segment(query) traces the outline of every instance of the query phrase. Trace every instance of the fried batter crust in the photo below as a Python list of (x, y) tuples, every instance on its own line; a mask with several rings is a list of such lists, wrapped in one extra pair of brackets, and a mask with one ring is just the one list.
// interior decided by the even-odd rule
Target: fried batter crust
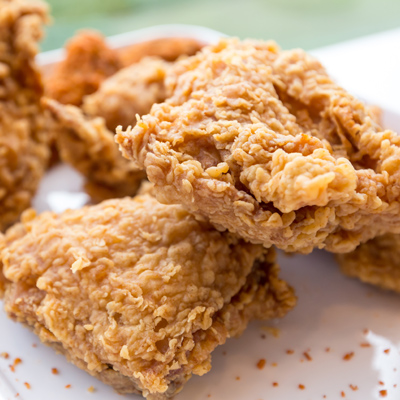
[(173, 95), (163, 103), (154, 105), (149, 115), (144, 116), (133, 129), (119, 130), (116, 139), (126, 157), (132, 159), (137, 167), (145, 169), (149, 180), (155, 184), (159, 201), (166, 203), (180, 203), (192, 212), (207, 216), (215, 226), (227, 229), (254, 243), (262, 243), (266, 248), (274, 244), (287, 251), (309, 252), (316, 247), (335, 252), (350, 252), (361, 242), (388, 231), (400, 232), (399, 182), (400, 138), (394, 132), (382, 130), (366, 107), (332, 81), (320, 63), (301, 50), (281, 51), (274, 42), (243, 41), (224, 39), (217, 45), (207, 47), (194, 56), (176, 63), (167, 75), (167, 88)]
[(48, 78), (45, 83), (47, 96), (56, 100), (64, 104), (81, 105), (85, 95), (91, 94), (97, 90), (102, 82), (122, 68), (122, 63), (116, 51), (108, 47), (104, 37), (97, 31), (86, 30), (79, 33), (70, 40), (66, 46), (66, 58), (56, 66), (55, 70)]
[(145, 173), (135, 167), (132, 162), (122, 157), (114, 140), (114, 134), (106, 128), (104, 119), (100, 117), (86, 117), (80, 108), (70, 105), (62, 105), (54, 100), (46, 99), (42, 102), (51, 113), (56, 122), (55, 126), (57, 130), (56, 139), (61, 160), (71, 165), (87, 178), (86, 189), (93, 201), (97, 202), (109, 198), (114, 198), (134, 195), (145, 177)]
[(11, 317), (30, 326), (42, 341), (62, 350), (73, 363), (123, 392), (139, 391), (150, 399), (168, 399), (181, 389), (182, 385), (193, 374), (202, 375), (210, 370), (211, 353), (216, 346), (225, 342), (226, 338), (240, 334), (250, 319), (281, 317), (295, 305), (293, 290), (279, 278), (273, 250), (266, 251), (262, 246), (250, 244), (227, 233), (218, 232), (204, 220), (196, 219), (180, 205), (162, 205), (148, 194), (133, 198), (111, 200), (79, 210), (67, 211), (60, 215), (48, 212), (36, 217), (33, 210), (25, 212), (21, 223), (10, 228), (0, 241), (0, 250), (6, 289), (4, 299), (6, 310)]
[(158, 58), (146, 58), (139, 62), (118, 72), (114, 75), (103, 82), (95, 93), (84, 98), (82, 109), (90, 116), (99, 116), (103, 117), (109, 130), (115, 132), (116, 127), (120, 125), (127, 127), (136, 123), (136, 114), (143, 115), (149, 112), (153, 104), (161, 102), (165, 100), (167, 96), (166, 89), (164, 83), (166, 72), (170, 64)]
[(341, 269), (347, 276), (359, 278), (361, 281), (375, 285), (385, 289), (400, 292), (400, 236), (393, 234), (387, 234), (373, 239), (361, 245), (354, 251), (350, 253), (337, 255), (337, 259), (340, 265)]
[(42, 26), (47, 20), (47, 6), (40, 1), (10, 0), (0, 0), (0, 230), (3, 230), (18, 219), (22, 211), (29, 207), (32, 198), (43, 175), (49, 159), (49, 152), (47, 144), (46, 121), (40, 105), (40, 100), (43, 90), (41, 78), (35, 63), (35, 57), (38, 52), (38, 42), (42, 36)]

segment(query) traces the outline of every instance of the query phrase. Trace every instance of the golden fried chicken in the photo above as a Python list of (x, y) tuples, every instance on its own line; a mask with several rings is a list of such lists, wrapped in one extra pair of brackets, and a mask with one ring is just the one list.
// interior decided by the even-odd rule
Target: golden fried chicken
[(161, 102), (165, 100), (167, 96), (166, 90), (164, 82), (166, 72), (170, 64), (158, 58), (146, 58), (139, 62), (121, 70), (111, 77), (104, 81), (96, 92), (84, 98), (82, 109), (89, 115), (94, 116), (100, 116), (104, 118), (107, 126), (111, 131), (115, 132), (116, 127), (120, 125), (127, 127), (136, 123), (136, 114), (143, 115), (149, 112), (153, 104)]
[(86, 30), (79, 33), (69, 41), (66, 47), (66, 56), (65, 60), (59, 63), (53, 72), (46, 81), (46, 95), (64, 104), (81, 105), (84, 96), (95, 92), (103, 81), (114, 74), (123, 66), (119, 56), (116, 51), (110, 48), (101, 34), (94, 31)]
[(195, 39), (187, 38), (160, 38), (144, 42), (137, 43), (129, 47), (118, 50), (121, 59), (124, 66), (128, 66), (139, 61), (145, 57), (152, 56), (159, 57), (167, 61), (174, 61), (183, 55), (192, 56), (204, 46), (204, 44)]
[(38, 42), (42, 36), (42, 26), (47, 20), (47, 6), (40, 1), (14, 0), (0, 0), (0, 230), (3, 230), (18, 219), (21, 212), (28, 207), (47, 166), (50, 154), (47, 143), (49, 139), (46, 129), (46, 120), (40, 104), (40, 100), (43, 93), (41, 78), (35, 63), (35, 57), (38, 52)]
[(163, 103), (154, 105), (149, 115), (143, 116), (133, 129), (119, 130), (116, 138), (126, 157), (132, 159), (137, 167), (145, 169), (149, 180), (156, 185), (157, 197), (162, 203), (180, 203), (192, 212), (206, 216), (218, 227), (227, 229), (245, 239), (268, 247), (274, 244), (285, 251), (309, 252), (316, 247), (335, 252), (351, 252), (359, 243), (386, 232), (400, 232), (400, 185), (400, 137), (391, 131), (381, 129), (365, 106), (333, 82), (319, 62), (301, 50), (281, 51), (273, 42), (245, 41), (224, 38), (219, 44), (205, 48), (195, 56), (177, 62), (166, 75), (167, 89), (173, 94)]
[(390, 234), (377, 237), (359, 246), (351, 253), (337, 255), (337, 259), (343, 272), (348, 276), (359, 278), (361, 281), (375, 285), (383, 288), (400, 292), (400, 235)]
[(36, 217), (33, 211), (24, 213), (23, 222), (11, 228), (0, 241), (0, 253), (5, 283), (4, 307), (12, 318), (31, 327), (41, 340), (65, 354), (70, 361), (110, 385), (120, 392), (137, 392), (150, 399), (165, 399), (173, 396), (193, 374), (202, 375), (210, 370), (211, 352), (229, 337), (239, 335), (245, 328), (249, 320), (282, 317), (293, 307), (296, 301), (291, 288), (279, 278), (273, 251), (248, 243), (228, 233), (218, 232), (204, 220), (196, 219), (180, 205), (162, 205), (148, 194), (134, 198), (116, 199), (79, 210), (67, 211), (60, 215), (48, 212)]
[(145, 176), (144, 172), (137, 169), (132, 162), (123, 158), (114, 141), (114, 134), (106, 128), (103, 117), (86, 117), (80, 108), (70, 105), (63, 105), (53, 100), (47, 99), (42, 101), (51, 113), (56, 122), (57, 132), (57, 145), (61, 159), (75, 168), (87, 178), (86, 190), (95, 202), (108, 198), (131, 196), (135, 194)]

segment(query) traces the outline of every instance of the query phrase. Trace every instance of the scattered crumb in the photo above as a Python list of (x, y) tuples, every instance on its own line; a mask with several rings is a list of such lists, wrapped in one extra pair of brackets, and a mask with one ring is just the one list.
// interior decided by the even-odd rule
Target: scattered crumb
[(275, 362), (271, 364), (272, 367), (276, 367), (279, 365)]
[(366, 348), (371, 347), (370, 343), (364, 342), (362, 343), (360, 343), (360, 347)]
[(326, 398), (326, 395), (323, 395), (323, 398)]
[(379, 391), (380, 397), (386, 397), (387, 395), (387, 390), (381, 390)]
[(330, 347), (326, 347), (325, 350), (325, 352), (330, 352), (331, 348), (330, 350)]
[(59, 374), (59, 372), (57, 368), (52, 368), (51, 370), (52, 374), (57, 375)]
[(263, 329), (263, 330), (271, 334), (275, 337), (278, 338), (280, 334), (280, 330), (278, 328), (274, 327), (265, 326), (261, 328)]
[(305, 358), (309, 361), (312, 361), (312, 357), (310, 356), (308, 352), (304, 352), (303, 354)]
[(389, 354), (390, 352), (390, 348), (386, 349), (384, 351), (385, 354)]
[(300, 359), (300, 362), (303, 363), (304, 361), (304, 359)]
[(298, 387), (300, 390), (304, 390), (305, 388), (306, 387), (302, 384), (299, 384)]
[(35, 344), (34, 342), (32, 345), (33, 348), (36, 348), (37, 346), (36, 342)]
[(393, 387), (396, 388), (397, 386), (397, 384), (394, 384)]
[(240, 377), (238, 376), (235, 378), (238, 382), (240, 379)]
[(266, 364), (266, 360), (264, 359), (260, 359), (257, 364), (257, 368), (261, 370), (264, 368)]
[(358, 390), (358, 386), (356, 385), (354, 385), (350, 384), (349, 386), (353, 391), (357, 391)]
[(19, 393), (16, 393), (15, 397), (17, 397), (15, 398), (19, 397)]
[(350, 352), (348, 353), (343, 356), (343, 360), (348, 361), (352, 359), (354, 355), (354, 352)]
[(24, 382), (25, 387), (29, 390), (30, 388), (31, 390), (31, 385), (27, 382)]
[(261, 339), (266, 339), (266, 335), (265, 334), (261, 334)]
[(12, 372), (16, 372), (15, 371), (16, 366), (20, 364), (21, 362), (22, 364), (22, 360), (20, 358), (16, 358), (14, 361), (13, 365), (10, 365), (9, 367)]
[(393, 371), (396, 372), (397, 370), (397, 368), (394, 368)]
[(6, 352), (2, 352), (0, 355), (0, 357), (5, 358), (3, 359), (8, 359), (9, 358), (9, 354)]
[(278, 386), (278, 382), (273, 382), (272, 385), (273, 387), (277, 387)]
[(211, 396), (211, 394), (208, 394), (207, 397), (210, 398)]
[(223, 356), (226, 356), (227, 354), (226, 350), (225, 352), (224, 350), (222, 353)]
[(289, 349), (285, 351), (287, 352), (286, 353), (289, 355), (293, 354), (294, 352), (294, 350)]
[(377, 382), (379, 383), (379, 385), (383, 386), (384, 384), (384, 382), (382, 381)]
[(344, 398), (346, 397), (344, 396), (346, 396), (344, 391), (341, 391), (341, 397)]
[(70, 389), (71, 388), (71, 384), (69, 384), (65, 386), (66, 389)]
[(364, 329), (363, 332), (364, 335), (367, 335), (369, 333), (369, 329)]
[(91, 385), (88, 389), (88, 392), (93, 393), (97, 390), (92, 386)]

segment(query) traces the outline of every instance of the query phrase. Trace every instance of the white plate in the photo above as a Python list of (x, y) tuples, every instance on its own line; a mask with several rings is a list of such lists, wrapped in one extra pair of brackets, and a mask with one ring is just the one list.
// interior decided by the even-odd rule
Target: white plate
[[(400, 297), (360, 283), (341, 275), (331, 254), (318, 251), (308, 256), (279, 256), (283, 276), (296, 288), (299, 299), (298, 306), (284, 319), (266, 323), (253, 323), (240, 339), (232, 339), (214, 352), (212, 372), (203, 377), (193, 377), (176, 399), (205, 400), (289, 400), (346, 399), (351, 400), (400, 399)], [(120, 396), (111, 389), (67, 362), (63, 356), (56, 355), (53, 350), (39, 343), (39, 339), (22, 326), (11, 321), (0, 310), (0, 351), (9, 353), (10, 359), (0, 358), (0, 400), (14, 399), (18, 392), (20, 400), (66, 400), (77, 399), (116, 400), (123, 398), (141, 399), (137, 396)], [(61, 211), (67, 207), (78, 208), (88, 200), (82, 189), (82, 178), (68, 166), (58, 166), (47, 174), (35, 199), (34, 206), (40, 211), (47, 209)], [(169, 26), (125, 35), (112, 41), (116, 46), (128, 44), (127, 37), (145, 40), (164, 34), (196, 37), (208, 41), (215, 41), (219, 33), (197, 27)], [(385, 112), (385, 124), (400, 132), (400, 117), (393, 113)], [(60, 52), (53, 52), (53, 56), (44, 55), (40, 59), (52, 64), (54, 55), (60, 58)], [(17, 365), (13, 373), (9, 367), (16, 358), (22, 358), (22, 363)], [(266, 359), (266, 366), (261, 370), (256, 367), (259, 359)], [(272, 330), (264, 327), (273, 327), (279, 331), (279, 336), (275, 337)], [(52, 368), (58, 368), (59, 375), (52, 374)], [(92, 385), (95, 389), (95, 394), (87, 391)], [(379, 392), (383, 390), (388, 391), (385, 398)], [(352, 354), (351, 359), (345, 360), (345, 354)], [(360, 346), (367, 343), (369, 347)]]

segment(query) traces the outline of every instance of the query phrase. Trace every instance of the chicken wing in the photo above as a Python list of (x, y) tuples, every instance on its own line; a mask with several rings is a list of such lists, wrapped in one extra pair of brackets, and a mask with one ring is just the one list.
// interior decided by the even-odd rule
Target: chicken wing
[(38, 52), (38, 42), (42, 36), (42, 26), (47, 20), (47, 7), (42, 2), (22, 0), (0, 0), (0, 230), (3, 230), (18, 219), (22, 211), (29, 207), (33, 196), (48, 164), (50, 153), (48, 147), (48, 133), (46, 129), (46, 119), (40, 104), (40, 100), (43, 93), (42, 81), (35, 62), (35, 57)]
[(369, 109), (333, 82), (319, 62), (301, 50), (281, 51), (274, 42), (248, 41), (225, 39), (218, 44), (206, 47), (195, 56), (179, 61), (167, 73), (167, 89), (173, 94), (163, 103), (154, 105), (150, 113), (142, 118), (133, 129), (119, 130), (116, 138), (126, 157), (132, 159), (137, 167), (146, 170), (149, 180), (155, 184), (159, 201), (166, 203), (180, 203), (192, 212), (206, 216), (218, 227), (227, 229), (245, 239), (268, 247), (274, 244), (285, 251), (309, 252), (316, 247), (335, 252), (350, 252), (360, 243), (386, 232), (400, 232), (400, 173), (400, 136), (389, 130), (383, 130), (375, 121)]
[(239, 335), (245, 328), (249, 320), (282, 317), (294, 306), (296, 300), (291, 288), (279, 278), (273, 250), (265, 250), (262, 246), (250, 244), (227, 233), (218, 232), (204, 220), (196, 219), (179, 205), (162, 205), (147, 194), (135, 198), (115, 199), (78, 210), (67, 211), (60, 215), (48, 212), (36, 217), (33, 211), (25, 212), (22, 223), (10, 228), (0, 241), (0, 257), (3, 267), (4, 303), (10, 317), (31, 327), (41, 340), (65, 354), (69, 360), (92, 375), (113, 386), (118, 392), (137, 392), (150, 399), (168, 399), (179, 391), (192, 374), (201, 375), (209, 371), (212, 351), (229, 337)]

